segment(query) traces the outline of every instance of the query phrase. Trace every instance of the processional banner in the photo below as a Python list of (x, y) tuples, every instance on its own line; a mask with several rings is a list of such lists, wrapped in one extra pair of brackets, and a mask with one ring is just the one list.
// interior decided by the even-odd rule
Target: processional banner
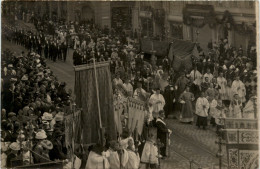
[[(100, 131), (99, 115), (98, 110), (98, 95), (99, 97), (100, 109), (102, 126), (105, 130), (107, 137), (111, 140), (116, 139), (116, 133), (114, 115), (113, 95), (111, 78), (109, 62), (97, 62), (96, 65), (96, 75), (94, 69), (94, 64), (89, 64), (77, 66), (74, 67), (75, 73), (75, 84), (74, 89), (76, 97), (76, 107), (82, 108), (81, 119), (82, 136), (83, 144), (91, 144), (98, 143), (100, 137), (98, 131)], [(99, 92), (97, 96), (97, 88)], [(97, 79), (97, 85), (95, 84)]]

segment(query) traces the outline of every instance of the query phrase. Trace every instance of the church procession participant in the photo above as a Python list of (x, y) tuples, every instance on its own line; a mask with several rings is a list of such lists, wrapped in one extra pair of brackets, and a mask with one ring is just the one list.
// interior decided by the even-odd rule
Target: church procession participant
[(188, 86), (186, 86), (186, 88), (184, 92), (180, 95), (179, 100), (179, 101), (182, 105), (182, 110), (180, 116), (180, 121), (184, 123), (187, 123), (192, 124), (193, 120), (193, 108), (192, 103), (195, 99), (193, 93), (190, 92), (190, 87)]
[(199, 129), (201, 125), (205, 131), (206, 130), (207, 124), (208, 111), (209, 107), (209, 103), (205, 96), (205, 93), (203, 92), (201, 92), (201, 96), (197, 99), (196, 104), (196, 109), (197, 121), (196, 125), (197, 125)]

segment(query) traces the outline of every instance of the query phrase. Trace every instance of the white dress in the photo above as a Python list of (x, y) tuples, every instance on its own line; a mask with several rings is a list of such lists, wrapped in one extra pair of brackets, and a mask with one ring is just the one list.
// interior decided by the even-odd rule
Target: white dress
[(141, 158), (141, 162), (145, 163), (154, 164), (158, 164), (158, 148), (155, 146), (153, 141), (147, 140), (144, 146), (144, 147)]
[(222, 88), (219, 89), (220, 98), (223, 100), (228, 100), (228, 98), (226, 88), (227, 82), (225, 78), (223, 77), (218, 77), (217, 80), (218, 85)]

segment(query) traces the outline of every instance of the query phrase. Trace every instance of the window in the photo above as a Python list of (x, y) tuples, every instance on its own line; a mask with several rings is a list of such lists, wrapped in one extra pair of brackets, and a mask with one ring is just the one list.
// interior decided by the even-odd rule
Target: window
[(183, 39), (183, 25), (180, 23), (170, 23), (171, 35), (171, 37), (178, 39)]

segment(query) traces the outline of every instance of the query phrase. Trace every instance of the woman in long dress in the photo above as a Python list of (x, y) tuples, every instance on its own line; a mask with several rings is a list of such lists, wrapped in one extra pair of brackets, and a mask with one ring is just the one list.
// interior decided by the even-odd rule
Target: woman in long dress
[(189, 123), (191, 124), (193, 120), (193, 112), (192, 101), (194, 101), (195, 97), (194, 99), (194, 94), (190, 92), (190, 88), (191, 87), (187, 86), (184, 92), (180, 95), (180, 99), (179, 99), (182, 104), (181, 114), (180, 121), (185, 123)]

